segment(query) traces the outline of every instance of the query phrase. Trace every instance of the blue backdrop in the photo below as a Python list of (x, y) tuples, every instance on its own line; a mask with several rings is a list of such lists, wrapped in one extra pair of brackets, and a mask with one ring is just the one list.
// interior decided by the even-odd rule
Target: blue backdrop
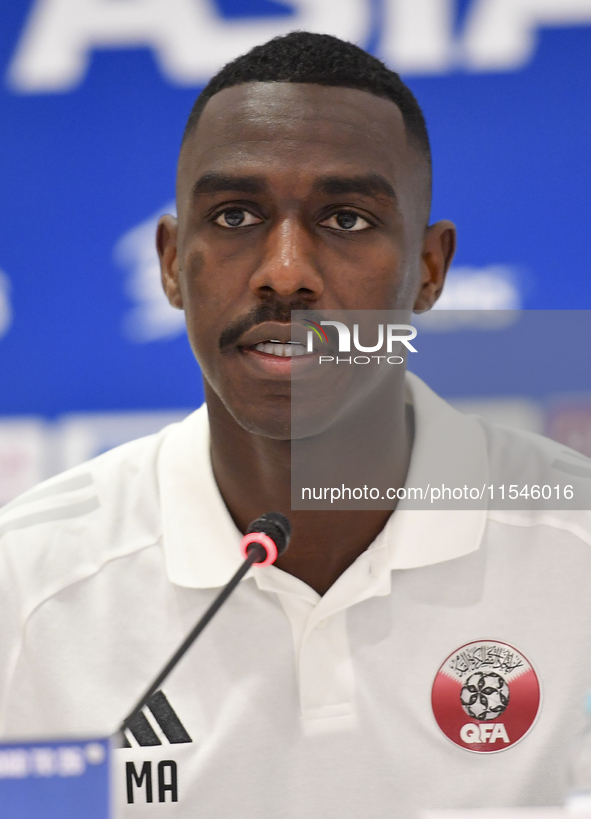
[[(0, 416), (39, 415), (50, 419), (64, 413), (191, 408), (201, 402), (200, 376), (186, 342), (180, 315), (168, 308), (160, 292), (152, 238), (155, 216), (171, 207), (179, 139), (193, 101), (208, 77), (228, 59), (275, 34), (299, 27), (328, 31), (358, 42), (401, 72), (422, 103), (430, 129), (435, 160), (433, 219), (452, 218), (459, 227), (459, 248), (444, 307), (591, 309), (591, 276), (588, 248), (591, 154), (591, 0), (338, 0), (63, 0), (2, 0), (0, 34), (1, 113), (0, 374)], [(487, 385), (474, 382), (466, 393), (485, 394)], [(521, 393), (529, 391), (525, 372)]]

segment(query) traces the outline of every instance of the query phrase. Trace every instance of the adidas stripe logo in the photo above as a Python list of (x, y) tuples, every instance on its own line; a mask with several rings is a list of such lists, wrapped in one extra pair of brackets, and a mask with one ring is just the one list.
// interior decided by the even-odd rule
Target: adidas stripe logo
[[(140, 747), (161, 745), (165, 744), (159, 733), (171, 744), (191, 743), (192, 739), (186, 730), (163, 692), (158, 691), (151, 696), (143, 710), (127, 723), (123, 747), (132, 747), (129, 737), (129, 732)], [(156, 726), (160, 729), (157, 733)]]

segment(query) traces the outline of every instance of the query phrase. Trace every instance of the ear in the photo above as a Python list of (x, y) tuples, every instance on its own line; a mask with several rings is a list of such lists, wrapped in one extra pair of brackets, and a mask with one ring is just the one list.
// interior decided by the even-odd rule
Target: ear
[(178, 223), (176, 218), (170, 215), (160, 217), (156, 234), (156, 245), (160, 263), (162, 286), (170, 304), (177, 309), (183, 309), (182, 297), (179, 280), (179, 266), (177, 250)]
[(421, 285), (415, 301), (414, 312), (420, 313), (429, 310), (440, 296), (445, 280), (446, 275), (452, 261), (456, 246), (456, 229), (454, 224), (447, 220), (442, 220), (428, 227), (425, 233), (421, 261)]

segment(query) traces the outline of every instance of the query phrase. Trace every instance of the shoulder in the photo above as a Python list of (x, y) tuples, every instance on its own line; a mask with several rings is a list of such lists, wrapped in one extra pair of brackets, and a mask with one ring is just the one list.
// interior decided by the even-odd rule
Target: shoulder
[(549, 527), (557, 532), (570, 533), (591, 546), (591, 459), (568, 447), (538, 434), (512, 429), (478, 418), (487, 442), (490, 481), (495, 490), (495, 501), (489, 510), (489, 518), (509, 525), (528, 528), (539, 526)]
[(176, 425), (171, 425), (159, 433), (127, 443), (40, 484), (0, 509), (0, 589), (9, 584), (29, 609), (72, 584), (99, 572), (113, 560), (133, 554), (158, 542), (161, 536), (161, 517), (159, 511), (158, 462), (161, 449)]
[(535, 433), (506, 427), (478, 417), (477, 419), (485, 434), (491, 463), (497, 470), (502, 462), (509, 470), (519, 468), (525, 472), (532, 470), (532, 475), (543, 475), (556, 477), (558, 473), (579, 479), (587, 480), (591, 479), (591, 459), (565, 445)]
[(18, 497), (0, 509), (0, 538), (10, 532), (25, 529), (45, 522), (60, 521), (82, 517), (98, 509), (111, 507), (114, 501), (129, 501), (130, 491), (139, 479), (145, 489), (153, 475), (158, 450), (168, 429), (160, 433), (136, 440), (113, 449), (91, 460), (41, 483)]

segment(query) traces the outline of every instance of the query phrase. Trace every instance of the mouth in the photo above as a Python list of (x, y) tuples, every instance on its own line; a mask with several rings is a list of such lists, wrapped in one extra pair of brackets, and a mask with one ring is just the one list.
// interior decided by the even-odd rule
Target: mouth
[(267, 377), (282, 379), (289, 379), (297, 372), (304, 371), (316, 362), (318, 356), (307, 352), (305, 327), (289, 322), (264, 322), (249, 329), (237, 341), (236, 346), (244, 362), (259, 375), (263, 374)]
[(255, 344), (249, 348), (258, 352), (282, 358), (288, 358), (306, 355), (306, 348), (303, 343), (296, 341), (292, 341), (282, 342), (276, 339), (272, 339)]
[(307, 351), (305, 342), (306, 338), (304, 328), (296, 324), (277, 322), (264, 322), (251, 328), (238, 339), (237, 345), (241, 352), (254, 352), (276, 358), (289, 359), (306, 355)]

